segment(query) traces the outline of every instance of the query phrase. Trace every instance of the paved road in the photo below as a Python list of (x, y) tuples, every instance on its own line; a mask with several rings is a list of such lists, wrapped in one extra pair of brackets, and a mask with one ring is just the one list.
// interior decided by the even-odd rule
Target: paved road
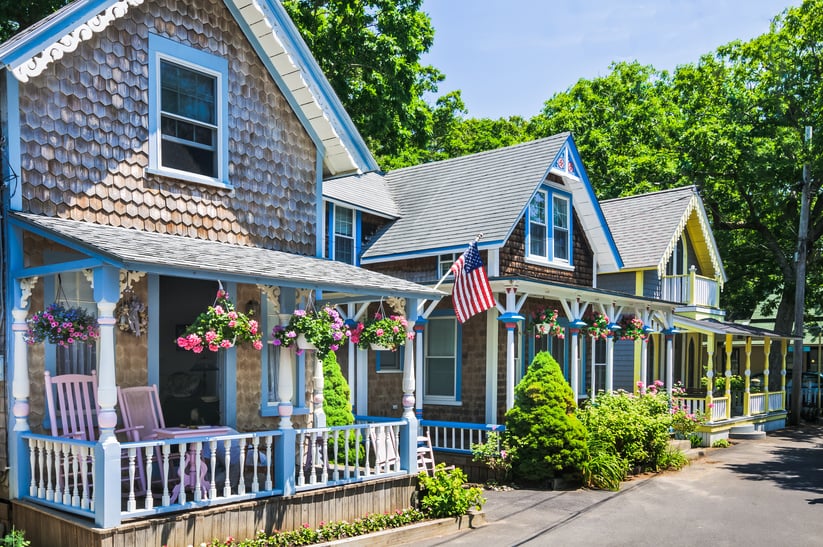
[(727, 449), (709, 449), (684, 470), (636, 478), (626, 483), (618, 493), (584, 490), (561, 492), (521, 490), (487, 493), (486, 516), (489, 524), (477, 529), (428, 541), (417, 545), (534, 546), (699, 546), (793, 547), (823, 545), (823, 428), (814, 426), (769, 433), (766, 439), (743, 441)]

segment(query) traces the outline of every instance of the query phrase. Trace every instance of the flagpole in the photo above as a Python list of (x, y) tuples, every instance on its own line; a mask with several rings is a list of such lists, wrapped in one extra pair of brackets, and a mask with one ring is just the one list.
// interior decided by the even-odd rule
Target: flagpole
[[(451, 267), (441, 278), (433, 288), (433, 290), (437, 290), (444, 282), (449, 275), (451, 275)], [(474, 239), (473, 242), (476, 243), (484, 237), (484, 233), (480, 232)], [(418, 314), (425, 304), (425, 300), (418, 305)]]

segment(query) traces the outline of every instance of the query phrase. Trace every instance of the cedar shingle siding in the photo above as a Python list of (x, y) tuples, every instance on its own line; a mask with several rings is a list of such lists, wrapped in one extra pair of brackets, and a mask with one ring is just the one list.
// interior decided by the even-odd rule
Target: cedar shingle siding
[[(48, 67), (43, 74), (20, 86), (23, 211), (40, 214), (239, 244), (249, 244), (303, 254), (315, 254), (314, 227), (316, 220), (316, 150), (309, 136), (222, 2), (199, 3), (196, 8), (183, 1), (149, 2), (130, 9), (128, 17), (121, 18)], [(229, 179), (234, 187), (233, 191), (147, 174), (148, 159), (148, 33), (153, 33), (229, 59), (228, 89)]]

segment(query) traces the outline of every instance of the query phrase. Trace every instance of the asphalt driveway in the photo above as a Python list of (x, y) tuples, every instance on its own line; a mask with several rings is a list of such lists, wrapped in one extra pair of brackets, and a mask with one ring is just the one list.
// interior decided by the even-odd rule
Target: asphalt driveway
[(823, 545), (823, 427), (809, 425), (770, 433), (765, 439), (741, 441), (727, 449), (705, 449), (703, 455), (682, 471), (643, 475), (626, 482), (618, 493), (591, 490), (557, 491), (517, 490), (484, 493), (488, 501), (484, 508), (488, 524), (483, 527), (417, 544), (430, 546), (441, 545), (513, 546), (518, 545), (587, 546), (627, 545), (640, 546), (679, 545), (693, 547), (697, 545), (771, 547)]

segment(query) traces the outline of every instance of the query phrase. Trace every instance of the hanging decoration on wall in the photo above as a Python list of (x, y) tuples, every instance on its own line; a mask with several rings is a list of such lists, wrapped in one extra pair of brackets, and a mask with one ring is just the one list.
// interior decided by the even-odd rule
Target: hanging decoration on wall
[(118, 327), (120, 331), (127, 332), (139, 337), (147, 331), (148, 321), (148, 316), (147, 305), (129, 287), (123, 291), (123, 295), (115, 309), (115, 315)]

